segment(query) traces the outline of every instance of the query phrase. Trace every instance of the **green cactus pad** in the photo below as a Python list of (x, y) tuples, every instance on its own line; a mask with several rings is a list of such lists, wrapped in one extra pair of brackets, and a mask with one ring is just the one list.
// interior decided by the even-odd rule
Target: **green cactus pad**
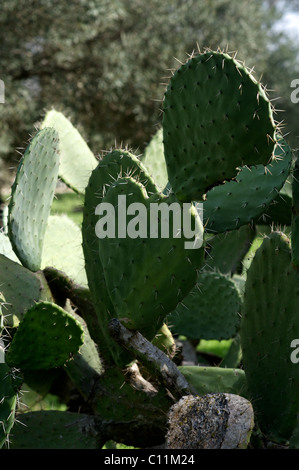
[(141, 159), (142, 163), (144, 164), (148, 171), (152, 176), (158, 188), (162, 191), (166, 186), (168, 182), (168, 177), (166, 164), (164, 155), (163, 138), (163, 132), (162, 128), (156, 132), (147, 146)]
[(86, 187), (91, 173), (98, 163), (93, 153), (78, 131), (66, 117), (60, 112), (53, 109), (46, 113), (43, 123), (41, 124), (41, 128), (48, 127), (52, 127), (56, 129), (59, 137), (60, 163), (59, 172), (59, 176), (70, 188), (79, 193), (84, 193)]
[[(184, 229), (181, 219), (181, 207), (174, 196), (166, 196), (159, 194), (148, 197), (144, 186), (131, 178), (123, 178), (117, 180), (108, 190), (102, 202), (111, 205), (115, 210), (115, 219), (118, 224), (119, 218), (125, 215), (124, 209), (119, 204), (119, 196), (126, 197), (126, 208), (133, 204), (139, 204), (136, 215), (135, 209), (122, 223), (121, 228), (129, 231), (133, 227), (132, 233), (119, 234), (119, 230), (115, 230), (115, 236), (98, 239), (100, 256), (105, 275), (106, 284), (118, 318), (122, 320), (123, 324), (130, 329), (137, 329), (142, 335), (151, 341), (162, 326), (165, 316), (174, 309), (196, 283), (197, 273), (203, 262), (203, 246), (196, 249), (185, 249)], [(167, 211), (173, 202), (180, 216), (180, 224), (178, 231), (173, 229), (174, 225), (172, 218), (157, 214), (157, 234), (151, 220), (151, 204), (158, 208), (163, 202)], [(193, 206), (189, 205), (192, 223), (196, 225), (201, 234), (203, 230), (200, 219)], [(164, 220), (166, 221), (167, 232), (163, 237), (162, 233)], [(143, 207), (143, 212), (139, 212), (139, 207)]]
[(239, 369), (215, 367), (191, 366), (179, 366), (179, 370), (193, 387), (199, 395), (205, 395), (209, 393), (231, 393), (239, 395), (245, 398), (247, 397), (247, 390), (245, 374), (244, 370)]
[(9, 208), (8, 231), (13, 248), (16, 254), (24, 266), (33, 271), (40, 269), (44, 235), (57, 181), (59, 165), (58, 138), (57, 132), (53, 129), (49, 128), (45, 128), (37, 133), (27, 148), (21, 161), (17, 173), (15, 181), (12, 187), (12, 193)]
[[(275, 147), (274, 157), (271, 163), (266, 166), (260, 165), (250, 168), (243, 168), (237, 176), (235, 181), (229, 181), (222, 185), (215, 187), (207, 193), (207, 199), (204, 203), (204, 221), (207, 231), (216, 232), (222, 232), (236, 229), (245, 224), (255, 221), (259, 218), (259, 223), (264, 223), (262, 216), (266, 211), (270, 203), (277, 197), (278, 193), (283, 186), (289, 174), (292, 158), (292, 153), (290, 147), (281, 137)], [(267, 223), (267, 216), (265, 220)]]
[(248, 387), (260, 429), (274, 440), (284, 440), (289, 439), (295, 425), (299, 407), (299, 368), (297, 363), (293, 363), (291, 359), (292, 348), (290, 343), (299, 336), (298, 303), (299, 290), (298, 275), (293, 269), (291, 263), (291, 253), (289, 241), (284, 234), (273, 232), (270, 236), (265, 238), (261, 246), (256, 252), (247, 274), (244, 302), (241, 324), (241, 342), (244, 368), (246, 372)]
[(6, 326), (15, 327), (23, 317), (27, 310), (39, 300), (43, 294), (42, 291), (43, 287), (39, 277), (18, 263), (11, 260), (3, 255), (0, 255), (0, 279), (1, 291), (3, 294), (6, 302), (3, 308), (3, 314), (5, 317), (5, 322)]
[(65, 411), (52, 410), (50, 411), (36, 411), (24, 413), (18, 416), (18, 422), (14, 427), (11, 436), (11, 440), (10, 449), (72, 449), (98, 449), (102, 447), (104, 443), (101, 439), (101, 433), (96, 431), (96, 421), (94, 417), (89, 415)]
[(80, 227), (67, 216), (65, 215), (54, 215), (49, 217), (44, 239), (42, 255), (41, 268), (49, 267), (53, 267), (66, 273), (76, 283), (83, 286), (87, 286), (87, 280), (86, 276), (82, 246), (82, 235)]
[(0, 231), (0, 254), (4, 255), (5, 256), (15, 262), (20, 263), (19, 259), (18, 258), (13, 250), (11, 243), (9, 238), (4, 232)]
[(6, 362), (10, 365), (19, 368), (34, 370), (37, 369), (49, 369), (61, 366), (69, 360), (73, 355), (77, 353), (80, 347), (83, 343), (83, 330), (80, 324), (69, 314), (64, 310), (58, 306), (49, 302), (40, 302), (29, 309), (21, 322), (13, 338), (6, 356)]
[(227, 54), (212, 51), (199, 54), (191, 58), (175, 72), (171, 79), (164, 97), (163, 132), (164, 150), (170, 184), (178, 198), (183, 201), (203, 200), (205, 193), (212, 187), (235, 177), (240, 166), (265, 165), (271, 160), (274, 147), (275, 126), (270, 103), (262, 87), (253, 77), (245, 67)]
[(14, 379), (13, 372), (6, 363), (0, 363), (0, 450), (8, 440), (10, 432), (14, 424), (15, 418), (15, 412), (17, 400), (17, 395), (14, 384)]
[(172, 332), (192, 338), (209, 340), (211, 339), (220, 340), (233, 338), (238, 332), (240, 320), (241, 302), (240, 295), (233, 281), (228, 277), (220, 273), (214, 272), (202, 272), (198, 274), (197, 284), (181, 302), (177, 307), (167, 318), (167, 320)]
[(205, 270), (216, 270), (224, 274), (233, 274), (239, 270), (242, 260), (248, 251), (256, 233), (255, 229), (248, 225), (244, 225), (238, 229), (218, 234), (207, 242), (209, 249), (206, 257)]
[(92, 173), (85, 194), (85, 200), (83, 216), (82, 234), (83, 238), (83, 249), (85, 261), (85, 266), (89, 287), (97, 314), (100, 328), (102, 332), (101, 347), (101, 352), (107, 361), (111, 361), (111, 353), (116, 362), (123, 362), (120, 358), (123, 354), (119, 347), (111, 338), (108, 332), (108, 326), (109, 320), (115, 316), (114, 308), (107, 290), (104, 273), (100, 259), (98, 248), (98, 239), (95, 232), (95, 228), (98, 221), (98, 217), (95, 213), (96, 206), (101, 203), (104, 195), (110, 185), (120, 177), (131, 175), (142, 183), (147, 189), (149, 193), (156, 193), (157, 189), (152, 179), (147, 172), (145, 168), (138, 158), (128, 151), (119, 149), (116, 149), (104, 156), (100, 161), (97, 167)]
[(83, 319), (73, 311), (71, 314), (82, 327), (84, 334), (84, 342), (81, 347), (79, 352), (74, 357), (72, 361), (68, 361), (64, 367), (64, 369), (77, 389), (78, 389), (87, 402), (94, 390), (95, 385), (100, 375), (104, 374), (104, 368), (100, 358), (98, 350), (96, 345), (90, 336), (89, 331)]

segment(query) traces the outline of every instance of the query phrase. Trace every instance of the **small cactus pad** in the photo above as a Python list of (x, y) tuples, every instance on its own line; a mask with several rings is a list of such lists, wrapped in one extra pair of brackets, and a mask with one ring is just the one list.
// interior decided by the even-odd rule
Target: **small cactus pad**
[(162, 191), (166, 186), (168, 182), (168, 177), (166, 164), (164, 155), (163, 136), (163, 131), (161, 127), (154, 135), (149, 143), (145, 149), (144, 153), (141, 160), (153, 178), (158, 188)]
[(52, 109), (46, 113), (44, 120), (40, 128), (49, 127), (53, 127), (57, 131), (59, 138), (60, 161), (59, 176), (70, 188), (79, 193), (84, 193), (89, 178), (92, 171), (97, 165), (97, 161), (93, 153), (78, 131), (66, 117), (62, 113)]
[(292, 153), (290, 148), (283, 138), (279, 138), (275, 148), (274, 156), (271, 162), (266, 166), (260, 165), (250, 168), (244, 167), (236, 177), (235, 181), (229, 181), (222, 185), (215, 187), (207, 193), (207, 198), (204, 204), (204, 221), (207, 231), (216, 232), (221, 232), (235, 229), (250, 222), (259, 221), (260, 224), (264, 222), (262, 217), (270, 203), (276, 198), (280, 190), (283, 186), (289, 174), (292, 160)]
[(13, 250), (9, 237), (4, 232), (0, 231), (0, 254), (5, 256), (10, 259), (18, 263), (20, 263), (14, 251)]
[(13, 338), (6, 356), (6, 361), (9, 365), (20, 368), (33, 370), (36, 369), (48, 369), (61, 366), (75, 354), (76, 354), (83, 343), (83, 330), (81, 326), (73, 317), (64, 310), (58, 306), (49, 302), (40, 302), (28, 310), (20, 324)]
[(53, 215), (49, 217), (44, 239), (42, 255), (41, 269), (48, 267), (53, 267), (66, 273), (75, 283), (83, 286), (87, 286), (87, 281), (84, 263), (84, 259), (82, 247), (82, 235), (80, 227), (67, 216), (65, 215)]
[(253, 77), (245, 67), (227, 54), (212, 51), (196, 55), (191, 58), (175, 72), (171, 79), (164, 97), (163, 132), (164, 150), (170, 184), (178, 199), (185, 201), (202, 200), (206, 192), (212, 187), (236, 176), (239, 167), (246, 165), (268, 164), (273, 155), (275, 126), (273, 119), (271, 105), (262, 87)]
[[(182, 222), (181, 206), (173, 195), (168, 197), (158, 194), (148, 197), (144, 186), (131, 178), (123, 178), (116, 181), (108, 190), (102, 202), (115, 209), (112, 219), (119, 223), (121, 216), (122, 220), (121, 230), (125, 229), (126, 233), (121, 234), (119, 228), (112, 237), (99, 238), (99, 253), (105, 274), (106, 284), (118, 318), (122, 320), (125, 326), (130, 329), (136, 329), (148, 339), (152, 340), (157, 332), (162, 326), (165, 316), (174, 309), (196, 283), (197, 271), (203, 263), (203, 245), (196, 249), (185, 249), (186, 239)], [(200, 218), (192, 205), (187, 203), (190, 211), (189, 215), (192, 222), (201, 234), (203, 230)], [(171, 215), (173, 209), (178, 212), (179, 226), (175, 226), (175, 217)], [(119, 203), (119, 197), (125, 197), (126, 207), (125, 211)], [(134, 207), (134, 211), (126, 215), (126, 211)], [(153, 205), (157, 211), (155, 215), (152, 210)], [(167, 233), (162, 231), (166, 228)]]
[(21, 161), (18, 169), (15, 181), (12, 187), (12, 193), (9, 208), (8, 231), (13, 248), (18, 257), (24, 266), (33, 271), (40, 269), (44, 235), (57, 181), (59, 165), (58, 136), (55, 130), (50, 128), (45, 128), (36, 134), (27, 148)]
[(17, 400), (17, 395), (14, 382), (15, 382), (14, 373), (6, 363), (0, 363), (0, 450), (8, 440), (9, 434), (14, 424), (15, 418), (15, 412)]
[(232, 338), (237, 334), (239, 326), (240, 320), (241, 300), (239, 292), (232, 279), (220, 273), (214, 272), (200, 272), (197, 278), (197, 284), (187, 295), (170, 315), (168, 315), (167, 320), (173, 333), (180, 334), (191, 338), (204, 339), (208, 340), (213, 339), (219, 340)]
[(185, 396), (172, 406), (168, 414), (168, 431), (166, 437), (166, 449), (245, 449), (248, 445), (254, 425), (254, 415), (251, 403), (247, 400), (237, 395), (225, 393), (220, 393), (216, 394), (208, 394), (201, 397), (193, 396)]
[(246, 372), (248, 387), (260, 429), (265, 434), (276, 440), (289, 439), (295, 425), (299, 407), (299, 369), (298, 364), (292, 361), (292, 342), (299, 337), (298, 303), (299, 289), (298, 276), (291, 264), (291, 253), (289, 241), (283, 233), (274, 232), (264, 239), (262, 245), (258, 249), (248, 270), (246, 283), (241, 325), (241, 342), (244, 368)]
[(224, 274), (234, 274), (240, 269), (241, 263), (256, 235), (256, 230), (247, 224), (238, 229), (217, 234), (210, 240), (206, 242), (209, 249), (206, 257), (205, 270), (216, 270)]
[(42, 285), (40, 279), (33, 273), (18, 263), (11, 260), (3, 255), (0, 255), (0, 279), (1, 291), (3, 294), (6, 302), (2, 308), (6, 326), (15, 327), (23, 317), (26, 311), (40, 299), (42, 294)]
[(189, 383), (199, 395), (204, 395), (210, 393), (224, 393), (224, 392), (237, 394), (246, 398), (247, 393), (245, 373), (243, 369), (216, 367), (192, 366), (179, 366), (179, 370), (185, 377)]

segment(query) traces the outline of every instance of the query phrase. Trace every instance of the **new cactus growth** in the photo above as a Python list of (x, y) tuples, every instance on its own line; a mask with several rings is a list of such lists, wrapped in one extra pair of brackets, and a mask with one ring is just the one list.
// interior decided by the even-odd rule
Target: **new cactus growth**
[[(274, 120), (272, 106), (263, 87), (241, 63), (226, 53), (207, 51), (193, 56), (173, 74), (165, 94), (162, 126), (140, 158), (127, 149), (112, 149), (97, 160), (75, 128), (60, 112), (50, 111), (25, 152), (16, 175), (8, 211), (8, 232), (0, 232), (1, 338), (5, 345), (5, 364), (0, 364), (0, 446), (8, 442), (11, 448), (98, 448), (110, 440), (146, 448), (165, 442), (169, 409), (187, 395), (187, 403), (201, 403), (203, 407), (195, 408), (194, 423), (207, 424), (207, 417), (216, 411), (209, 445), (247, 447), (252, 427), (251, 399), (256, 430), (262, 431), (264, 439), (297, 445), (299, 401), (298, 396), (298, 366), (290, 361), (290, 344), (299, 334), (296, 314), (298, 301), (298, 229), (297, 165), (294, 172), (293, 194), (286, 193), (286, 186), (292, 174), (292, 153)], [(49, 215), (58, 177), (62, 178), (74, 191), (84, 194), (83, 222), (81, 228), (65, 217)], [(17, 393), (27, 384), (36, 393), (48, 394), (54, 388), (70, 411), (50, 410), (23, 412), (17, 405)], [(197, 345), (204, 339), (219, 341), (225, 338), (230, 345), (223, 356), (208, 358), (193, 348), (193, 366), (184, 362), (184, 347), (180, 350), (181, 343)], [(261, 243), (260, 234), (274, 221), (286, 221), (291, 233), (291, 244), (284, 234), (274, 231)], [(242, 406), (233, 414), (229, 394), (237, 395), (235, 402), (248, 405), (246, 432), (239, 440), (238, 431), (242, 426)], [(183, 447), (178, 433), (170, 444), (168, 432), (168, 446)], [(192, 445), (200, 447), (202, 435), (194, 433)], [(178, 423), (187, 417), (176, 406)], [(20, 379), (12, 382), (14, 367), (18, 367)], [(184, 213), (191, 224), (186, 232)], [(203, 218), (198, 208), (198, 203), (203, 203)], [(227, 430), (229, 413), (234, 417)], [(65, 438), (63, 442), (57, 440), (57, 433)], [(26, 428), (15, 423), (14, 415)], [(190, 233), (201, 242), (197, 246)]]

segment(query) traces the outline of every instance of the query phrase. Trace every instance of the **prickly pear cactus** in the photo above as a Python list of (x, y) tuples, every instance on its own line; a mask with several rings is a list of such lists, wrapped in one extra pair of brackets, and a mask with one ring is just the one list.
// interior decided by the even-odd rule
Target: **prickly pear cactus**
[(237, 333), (239, 329), (241, 306), (241, 298), (237, 288), (232, 279), (220, 273), (214, 272), (203, 272), (198, 274), (196, 286), (192, 288), (188, 294), (172, 313), (167, 317), (167, 321), (171, 324), (173, 333), (184, 335), (189, 338), (214, 339), (220, 340), (233, 338)]
[(9, 443), (9, 434), (14, 424), (15, 420), (15, 413), (17, 401), (17, 391), (16, 382), (13, 370), (5, 363), (0, 363), (0, 420), (1, 424), (0, 429), (0, 448)]
[(207, 199), (204, 203), (204, 221), (207, 230), (218, 233), (230, 230), (234, 230), (248, 223), (258, 222), (263, 223), (262, 217), (269, 205), (277, 195), (284, 184), (289, 173), (292, 161), (292, 151), (288, 145), (282, 137), (278, 137), (272, 161), (266, 166), (260, 165), (250, 168), (246, 167), (241, 169), (234, 181), (229, 181), (222, 185), (214, 187), (207, 195)]
[[(181, 207), (175, 198), (161, 195), (154, 195), (149, 197), (143, 185), (130, 178), (122, 178), (109, 188), (102, 202), (116, 208), (115, 212), (116, 220), (123, 216), (124, 209), (118, 204), (119, 196), (126, 196), (127, 207), (138, 205), (144, 209), (139, 218), (133, 213), (123, 225), (133, 232), (124, 238), (120, 233), (113, 238), (106, 237), (99, 240), (99, 252), (106, 279), (106, 284), (117, 315), (128, 328), (138, 330), (147, 338), (152, 340), (157, 332), (162, 326), (165, 317), (188, 293), (196, 283), (197, 271), (201, 266), (203, 261), (203, 247), (189, 250), (185, 248), (186, 239), (183, 235), (183, 228), (181, 224)], [(156, 224), (154, 228), (151, 208), (152, 203), (157, 208), (163, 204), (167, 214), (172, 203), (179, 216), (180, 226), (175, 226), (174, 218), (169, 217), (167, 225), (168, 234), (163, 237), (162, 230), (162, 225), (165, 215), (156, 216)], [(194, 208), (190, 204), (189, 213), (201, 234), (202, 230), (201, 221)]]
[(163, 132), (164, 150), (170, 184), (178, 198), (183, 201), (203, 200), (204, 195), (210, 188), (235, 177), (238, 171), (238, 167), (262, 164), (266, 165), (271, 161), (275, 140), (275, 126), (270, 102), (261, 86), (252, 76), (245, 67), (227, 54), (212, 51), (196, 55), (190, 59), (176, 71), (171, 79), (164, 97)]
[(85, 188), (88, 182), (89, 176), (91, 172), (97, 165), (97, 161), (93, 153), (78, 131), (66, 117), (60, 112), (52, 109), (47, 112), (41, 125), (41, 129), (47, 127), (51, 127), (55, 129), (59, 138), (59, 150), (60, 154), (59, 177), (71, 188), (76, 192), (84, 194)]
[[(141, 158), (124, 149), (110, 150), (98, 162), (80, 135), (65, 117), (54, 111), (48, 113), (41, 127), (26, 150), (17, 172), (8, 213), (8, 232), (0, 232), (0, 331), (6, 347), (5, 364), (0, 364), (0, 446), (8, 440), (13, 448), (96, 448), (110, 440), (140, 447), (148, 447), (165, 442), (168, 410), (189, 392), (187, 401), (199, 415), (180, 418), (178, 429), (194, 446), (205, 447), (204, 434), (215, 447), (246, 447), (252, 428), (251, 400), (256, 425), (265, 438), (298, 446), (298, 366), (290, 360), (290, 344), (299, 335), (297, 316), (298, 267), (297, 228), (298, 223), (297, 170), (295, 166), (292, 195), (286, 192), (286, 185), (291, 178), (291, 151), (273, 120), (271, 104), (263, 87), (242, 64), (225, 53), (207, 51), (192, 57), (173, 74), (165, 94), (162, 128), (154, 137)], [(65, 217), (49, 216), (58, 175), (74, 190), (85, 194), (82, 231)], [(207, 354), (208, 366), (185, 366), (175, 337), (183, 334), (195, 346), (205, 338), (217, 343), (226, 337), (227, 351), (217, 362)], [(80, 413), (47, 410), (23, 412), (16, 410), (16, 394), (22, 382), (36, 393), (47, 394), (56, 388), (65, 408), (79, 409)], [(266, 236), (261, 245), (261, 231), (269, 234), (270, 228), (257, 224), (285, 220), (291, 232), (292, 250), (284, 234), (276, 232)], [(27, 425), (26, 432), (18, 425), (13, 427), (15, 409), (21, 422)], [(16, 385), (12, 372), (16, 366), (20, 372), (20, 380)], [(202, 358), (196, 348), (193, 364)], [(203, 201), (203, 224), (198, 202)], [(238, 433), (243, 425), (246, 417), (246, 433)], [(233, 404), (227, 394), (238, 395)], [(185, 233), (185, 215), (189, 223)], [(57, 432), (65, 441), (57, 440)]]
[(257, 251), (247, 273), (247, 277), (241, 327), (241, 341), (243, 356), (243, 362), (250, 394), (260, 428), (266, 435), (270, 435), (274, 440), (283, 441), (289, 439), (295, 426), (299, 407), (299, 371), (298, 364), (291, 362), (291, 342), (299, 336), (298, 305), (299, 286), (297, 273), (292, 268), (290, 242), (284, 234), (275, 232), (265, 238), (261, 246)]
[(58, 139), (58, 135), (54, 129), (50, 128), (45, 128), (36, 134), (30, 143), (25, 152), (18, 169), (15, 181), (13, 185), (9, 208), (8, 230), (13, 249), (24, 266), (33, 271), (40, 269), (44, 236), (57, 181), (59, 166)]
[(6, 355), (6, 362), (11, 366), (30, 370), (39, 369), (48, 369), (61, 366), (77, 353), (80, 347), (83, 343), (83, 331), (80, 325), (73, 317), (60, 307), (50, 302), (40, 302), (29, 309), (21, 322), (14, 336)]

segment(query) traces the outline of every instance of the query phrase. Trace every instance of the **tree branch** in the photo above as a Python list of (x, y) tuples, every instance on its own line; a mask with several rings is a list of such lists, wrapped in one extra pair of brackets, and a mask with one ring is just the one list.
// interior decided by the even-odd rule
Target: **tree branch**
[(151, 372), (158, 374), (166, 388), (176, 397), (182, 397), (182, 396), (196, 393), (178, 369), (174, 362), (170, 360), (168, 356), (142, 336), (138, 331), (132, 331), (123, 326), (119, 320), (115, 318), (109, 322), (109, 330), (112, 337), (130, 352)]

